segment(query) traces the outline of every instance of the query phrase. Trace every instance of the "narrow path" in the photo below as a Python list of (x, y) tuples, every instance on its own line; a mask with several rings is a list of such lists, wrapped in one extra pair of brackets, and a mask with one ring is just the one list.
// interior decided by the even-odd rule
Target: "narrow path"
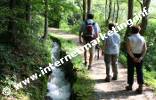
[[(96, 61), (97, 62), (93, 64), (93, 67), (90, 74), (91, 74), (91, 78), (96, 81), (95, 88), (95, 90), (96, 100), (156, 100), (156, 96), (155, 98), (153, 91), (149, 88), (146, 86), (144, 86), (144, 90), (143, 94), (139, 95), (135, 94), (135, 92), (133, 91), (129, 91), (125, 91), (125, 86), (127, 85), (126, 81), (127, 76), (127, 72), (126, 68), (124, 68), (120, 63), (119, 66), (119, 77), (117, 81), (105, 82), (104, 79), (106, 77), (105, 70), (105, 65), (102, 57), (101, 56), (100, 60)], [(133, 90), (134, 90), (138, 87), (137, 86), (136, 80), (133, 87)]]
[[(156, 100), (156, 98), (154, 94), (153, 90), (146, 86), (144, 86), (144, 90), (143, 94), (137, 95), (134, 92), (134, 91), (125, 91), (126, 81), (127, 76), (127, 72), (126, 68), (124, 68), (120, 63), (119, 66), (119, 77), (117, 81), (105, 82), (104, 81), (105, 76), (106, 78), (105, 70), (105, 66), (102, 55), (99, 60), (94, 60), (93, 66), (90, 72), (90, 75), (93, 80), (95, 80), (96, 83), (94, 89), (96, 99), (94, 100)], [(69, 39), (74, 41), (76, 42), (78, 46), (80, 46), (78, 42), (78, 36), (68, 33), (66, 33), (60, 30), (52, 28), (50, 28), (49, 31), (50, 32), (56, 33), (55, 36), (64, 38), (65, 39), (69, 40)], [(135, 81), (133, 88), (133, 90), (135, 90), (137, 88), (137, 84)]]

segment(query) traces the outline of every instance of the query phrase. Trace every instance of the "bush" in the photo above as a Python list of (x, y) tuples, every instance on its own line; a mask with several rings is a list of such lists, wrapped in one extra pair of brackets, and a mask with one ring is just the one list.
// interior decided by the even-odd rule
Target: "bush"
[(121, 51), (121, 52), (119, 56), (119, 62), (125, 66), (127, 65), (127, 59), (126, 54)]
[(152, 54), (156, 54), (156, 47), (154, 43), (156, 43), (156, 38), (155, 37), (156, 33), (155, 28), (156, 27), (155, 20), (149, 20), (149, 24), (147, 28), (147, 30), (145, 34), (145, 36), (147, 43), (148, 49), (147, 53), (145, 57), (144, 63), (145, 67), (146, 70), (151, 71), (153, 70), (156, 71), (156, 66), (155, 68), (156, 62), (155, 63), (156, 60), (156, 56)]

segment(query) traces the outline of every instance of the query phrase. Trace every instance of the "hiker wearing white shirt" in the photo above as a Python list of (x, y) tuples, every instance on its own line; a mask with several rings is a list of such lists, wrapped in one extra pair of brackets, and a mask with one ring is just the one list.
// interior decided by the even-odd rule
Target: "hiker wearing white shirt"
[(132, 26), (131, 29), (131, 34), (128, 38), (127, 43), (127, 51), (128, 55), (127, 57), (128, 73), (128, 81), (127, 79), (128, 86), (126, 86), (126, 90), (132, 90), (132, 86), (134, 81), (134, 67), (136, 68), (137, 80), (137, 82), (139, 86), (136, 91), (136, 93), (140, 93), (138, 94), (142, 93), (143, 85), (144, 84), (143, 73), (142, 67), (143, 63), (143, 59), (146, 53), (147, 49), (146, 43), (144, 37), (139, 34), (139, 33), (141, 29), (139, 26)]
[(118, 64), (118, 60), (120, 45), (120, 35), (112, 29), (116, 26), (112, 23), (110, 23), (108, 27), (109, 29), (109, 30), (106, 35), (105, 37), (104, 44), (104, 49), (103, 47), (104, 51), (103, 50), (104, 54), (104, 59), (106, 67), (106, 76), (105, 80), (106, 82), (110, 82), (111, 78), (110, 73), (110, 65), (112, 65), (112, 69), (113, 75), (112, 80), (117, 80), (118, 76), (118, 67), (117, 69)]

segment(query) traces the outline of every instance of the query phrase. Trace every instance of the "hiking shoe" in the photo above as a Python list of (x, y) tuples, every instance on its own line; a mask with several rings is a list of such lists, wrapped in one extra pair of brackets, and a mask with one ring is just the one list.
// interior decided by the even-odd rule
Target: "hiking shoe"
[(137, 94), (142, 94), (143, 91), (142, 87), (137, 88), (135, 91)]
[(134, 91), (138, 94), (142, 94), (142, 90), (138, 88), (139, 89), (137, 89)]
[(110, 82), (110, 78), (107, 77), (103, 80), (106, 82)]
[(87, 62), (82, 63), (86, 66), (87, 64)]
[(127, 86), (124, 88), (128, 91), (132, 90), (132, 86)]
[(88, 70), (92, 69), (91, 68), (91, 65), (88, 65)]
[(117, 80), (117, 77), (112, 77), (112, 80)]

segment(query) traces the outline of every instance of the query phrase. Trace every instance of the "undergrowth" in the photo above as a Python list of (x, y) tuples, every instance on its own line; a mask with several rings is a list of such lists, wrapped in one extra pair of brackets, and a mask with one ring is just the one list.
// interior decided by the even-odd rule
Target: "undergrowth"
[(0, 43), (0, 67), (1, 65), (0, 72), (0, 90), (1, 90), (5, 87), (6, 87), (10, 88), (12, 92), (10, 96), (6, 96), (1, 93), (0, 96), (0, 100), (7, 100), (11, 98), (12, 98), (15, 100), (43, 100), (45, 95), (46, 95), (47, 85), (47, 77), (42, 77), (28, 85), (23, 88), (16, 91), (12, 84), (14, 84), (24, 80), (25, 79), (31, 75), (37, 72), (41, 72), (40, 71), (39, 67), (43, 67), (47, 66), (50, 61), (51, 63), (51, 58), (50, 51), (51, 47), (49, 39), (48, 39), (45, 41), (40, 41), (38, 38), (37, 34), (33, 34), (23, 33), (16, 38), (16, 46), (10, 43)]

